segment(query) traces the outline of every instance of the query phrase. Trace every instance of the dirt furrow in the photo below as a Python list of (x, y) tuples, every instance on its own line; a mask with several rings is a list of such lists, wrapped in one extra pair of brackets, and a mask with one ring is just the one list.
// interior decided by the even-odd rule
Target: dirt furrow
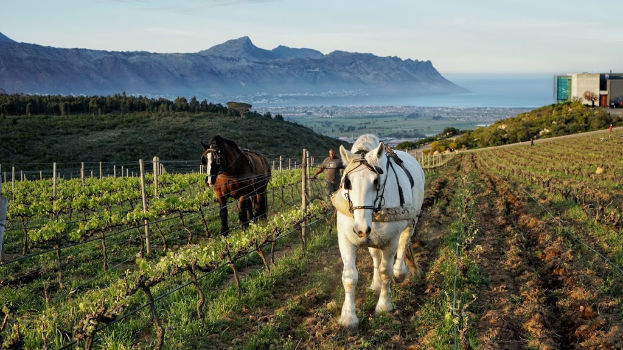
[[(521, 299), (524, 316), (522, 327), (529, 335), (527, 344), (543, 348), (575, 348), (579, 349), (600, 348), (618, 348), (623, 347), (620, 318), (615, 317), (620, 310), (616, 300), (601, 291), (604, 282), (594, 271), (582, 265), (578, 258), (577, 253), (568, 246), (552, 224), (542, 220), (533, 214), (536, 203), (530, 202), (515, 188), (505, 180), (492, 175), (492, 181), (496, 183), (496, 191), (505, 204), (506, 211), (504, 216), (509, 223), (510, 230), (521, 232), (523, 238), (518, 245), (519, 256), (524, 257), (515, 270), (525, 269), (518, 278), (522, 285)], [(511, 245), (508, 255), (512, 257), (514, 249)]]

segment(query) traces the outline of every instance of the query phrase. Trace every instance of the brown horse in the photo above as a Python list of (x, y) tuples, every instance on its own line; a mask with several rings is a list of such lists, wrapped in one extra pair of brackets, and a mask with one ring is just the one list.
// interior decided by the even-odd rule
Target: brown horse
[(271, 179), (271, 169), (267, 159), (260, 153), (250, 150), (242, 150), (232, 141), (217, 135), (213, 137), (208, 145), (203, 144), (204, 150), (201, 159), (207, 170), (206, 184), (214, 189), (217, 200), (220, 204), (221, 234), (225, 235), (229, 232), (227, 203), (228, 197), (239, 201), (239, 217), (242, 227), (246, 228), (251, 220), (255, 218), (265, 218), (267, 214), (267, 186)]

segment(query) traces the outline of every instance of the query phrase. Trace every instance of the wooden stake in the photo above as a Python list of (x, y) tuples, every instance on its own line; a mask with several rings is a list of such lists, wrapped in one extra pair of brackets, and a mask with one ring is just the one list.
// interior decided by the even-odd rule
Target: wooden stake
[(84, 177), (84, 162), (81, 162), (81, 168), (80, 173), (82, 186), (83, 185), (85, 184)]
[(101, 180), (103, 175), (102, 172), (102, 163), (100, 160), (99, 165), (99, 177)]
[(158, 197), (158, 159), (155, 155), (152, 160), (153, 168), (154, 189), (154, 196), (157, 197)]
[(116, 165), (113, 165), (113, 178), (116, 178)]
[(12, 190), (12, 195), (14, 201), (15, 199), (15, 168), (13, 165), (11, 174)]
[(282, 170), (282, 156), (279, 156), (279, 172), (283, 171)]
[[(301, 172), (302, 179), (301, 184), (302, 182), (301, 193), (301, 210), (303, 218), (305, 217), (307, 209), (307, 200), (306, 196), (307, 190), (307, 150), (303, 148), (302, 157), (302, 174)], [(301, 225), (301, 237), (303, 250), (306, 250), (306, 227), (304, 219)]]
[(53, 201), (55, 201), (57, 192), (57, 177), (56, 166), (56, 162), (54, 162), (53, 165)]
[[(3, 248), (6, 219), (8, 204), (8, 200), (2, 196), (2, 176), (0, 170), (0, 262), (4, 262), (4, 252)], [(1, 170), (1, 164), (0, 167)]]
[[(144, 164), (142, 159), (139, 159), (140, 176), (143, 211), (145, 214), (147, 211), (147, 203), (145, 187)], [(148, 220), (146, 219), (144, 220), (145, 234), (145, 239), (146, 255), (150, 255), (149, 232), (149, 227)]]

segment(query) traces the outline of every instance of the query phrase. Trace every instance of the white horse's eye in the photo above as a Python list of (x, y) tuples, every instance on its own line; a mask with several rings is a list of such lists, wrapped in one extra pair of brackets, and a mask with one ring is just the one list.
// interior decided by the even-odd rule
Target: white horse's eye
[(375, 178), (374, 182), (373, 182), (375, 186), (378, 186), (379, 181), (378, 178), (379, 177)]

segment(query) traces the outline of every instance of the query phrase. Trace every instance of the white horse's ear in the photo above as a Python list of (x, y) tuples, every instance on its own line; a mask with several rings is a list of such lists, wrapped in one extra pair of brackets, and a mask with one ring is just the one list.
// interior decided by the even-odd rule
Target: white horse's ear
[(345, 165), (349, 164), (351, 159), (352, 159), (352, 153), (346, 149), (345, 148), (343, 145), (340, 145), (339, 152), (340, 150), (340, 154), (343, 164)]
[(385, 146), (383, 142), (380, 142), (378, 147), (375, 150), (374, 154), (376, 155), (377, 159), (381, 157), (384, 150)]

